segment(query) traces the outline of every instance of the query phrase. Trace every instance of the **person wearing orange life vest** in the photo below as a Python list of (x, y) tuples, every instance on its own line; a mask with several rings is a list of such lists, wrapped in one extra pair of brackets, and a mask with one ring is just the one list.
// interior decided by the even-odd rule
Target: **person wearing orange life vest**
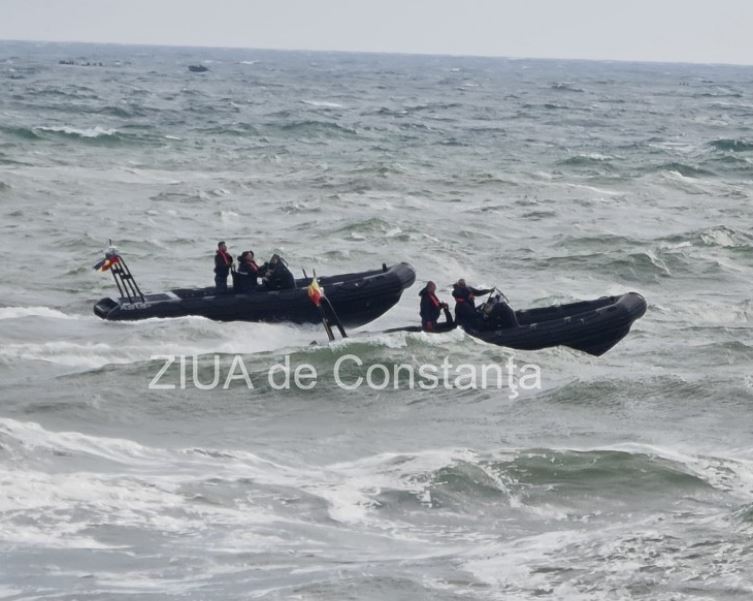
[(235, 288), (236, 292), (247, 292), (253, 290), (258, 286), (258, 282), (257, 278), (262, 275), (261, 267), (255, 262), (253, 251), (247, 250), (240, 255), (238, 268), (236, 273), (235, 284)]
[(228, 253), (226, 245), (224, 241), (220, 241), (215, 256), (215, 278), (216, 294), (225, 294), (228, 292), (227, 279), (233, 265), (233, 257)]
[(443, 309), (448, 309), (447, 303), (441, 302), (436, 295), (436, 285), (433, 281), (429, 281), (426, 285), (419, 293), (421, 299), (420, 304), (420, 313), (423, 330), (429, 332), (434, 331), (437, 325), (437, 321)]

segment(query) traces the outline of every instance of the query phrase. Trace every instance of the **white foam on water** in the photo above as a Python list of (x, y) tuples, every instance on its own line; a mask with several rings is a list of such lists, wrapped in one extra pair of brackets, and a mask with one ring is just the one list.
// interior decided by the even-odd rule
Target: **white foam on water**
[(79, 315), (70, 315), (58, 310), (43, 306), (12, 306), (10, 307), (0, 307), (0, 320), (9, 319), (16, 319), (26, 317), (41, 317), (61, 319), (80, 319)]
[(119, 130), (105, 128), (100, 126), (96, 126), (92, 128), (76, 128), (68, 126), (41, 126), (34, 128), (38, 130), (56, 133), (63, 133), (69, 135), (78, 136), (84, 138), (94, 138), (110, 136), (117, 134)]
[(334, 102), (329, 101), (311, 100), (302, 100), (302, 103), (305, 104), (316, 107), (327, 108), (345, 108), (344, 105)]
[[(111, 334), (106, 332), (97, 336), (102, 342), (58, 340), (5, 344), (0, 347), (0, 358), (9, 361), (42, 361), (70, 368), (97, 369), (112, 364), (128, 364), (149, 361), (158, 356), (187, 356), (213, 354), (252, 354), (307, 346), (313, 340), (324, 339), (323, 331), (315, 327), (257, 323), (221, 323), (199, 317), (186, 317), (174, 319), (151, 319), (138, 322), (101, 323), (94, 321), (95, 325), (113, 329)], [(9, 319), (26, 313), (12, 308), (4, 318)], [(40, 311), (32, 310), (29, 315), (47, 314), (44, 309)], [(117, 341), (110, 342), (111, 336), (119, 336)]]
[(22, 594), (23, 592), (22, 590), (13, 588), (5, 585), (0, 584), (0, 599), (8, 599), (12, 597), (15, 597)]

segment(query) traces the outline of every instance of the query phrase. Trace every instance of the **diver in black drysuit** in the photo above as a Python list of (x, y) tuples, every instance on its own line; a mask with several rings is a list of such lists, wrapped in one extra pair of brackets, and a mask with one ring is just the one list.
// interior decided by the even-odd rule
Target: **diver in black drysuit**
[(483, 330), (502, 329), (517, 327), (519, 326), (516, 313), (509, 305), (499, 294), (498, 296), (490, 300), (480, 313), (482, 317), (480, 322), (479, 329)]
[(274, 253), (269, 262), (264, 264), (261, 269), (264, 274), (264, 282), (268, 290), (278, 290), (295, 288), (295, 278), (287, 267), (283, 259)]
[(452, 295), (456, 302), (455, 309), (455, 322), (459, 325), (466, 327), (477, 328), (482, 316), (476, 308), (475, 303), (475, 297), (481, 295), (490, 293), (493, 289), (478, 289), (468, 286), (463, 278), (453, 285)]
[(491, 293), (494, 289), (476, 289), (466, 285), (465, 280), (461, 279), (453, 287), (453, 296), (456, 300), (455, 315), (456, 322), (466, 329), (479, 330), (485, 330), (509, 328), (518, 326), (517, 317), (513, 309), (498, 295), (487, 303), (480, 309), (475, 308), (475, 296)]

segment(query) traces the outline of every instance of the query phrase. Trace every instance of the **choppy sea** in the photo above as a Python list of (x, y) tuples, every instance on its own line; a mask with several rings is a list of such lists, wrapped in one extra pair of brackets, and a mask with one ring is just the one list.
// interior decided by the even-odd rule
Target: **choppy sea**
[[(753, 231), (753, 67), (15, 43), (0, 44), (0, 599), (155, 599), (451, 600), (745, 600), (753, 598)], [(293, 267), (326, 274), (363, 270), (403, 260), (415, 265), (419, 281), (387, 315), (329, 347), (319, 327), (213, 322), (197, 318), (110, 324), (92, 315), (92, 303), (115, 292), (111, 279), (90, 269), (112, 238), (146, 291), (212, 284), (212, 249), (224, 238), (233, 253), (251, 247), (261, 258), (281, 252)], [(636, 290), (648, 298), (648, 311), (625, 340), (600, 359), (561, 348), (515, 353), (462, 335), (379, 334), (385, 328), (416, 323), (419, 284), (433, 278), (443, 298), (458, 276), (478, 285), (498, 285), (519, 309)], [(411, 389), (403, 378), (382, 390), (343, 390), (332, 377), (335, 362), (351, 353), (369, 364), (502, 364), (510, 359), (540, 367), (541, 387), (516, 394), (504, 387)], [(226, 389), (149, 390), (149, 383), (170, 354), (196, 356), (200, 377), (210, 379), (216, 356), (225, 371), (239, 354), (256, 387), (235, 381)], [(277, 390), (264, 381), (264, 372), (286, 358), (313, 366), (321, 376), (313, 390)]]

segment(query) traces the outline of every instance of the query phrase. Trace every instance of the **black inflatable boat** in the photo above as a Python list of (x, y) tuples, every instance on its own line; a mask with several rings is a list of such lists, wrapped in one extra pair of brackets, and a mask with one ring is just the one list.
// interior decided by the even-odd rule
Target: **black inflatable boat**
[[(633, 323), (644, 315), (647, 307), (645, 299), (635, 291), (618, 296), (603, 297), (598, 299), (548, 307), (516, 311), (518, 326), (500, 328), (480, 322), (477, 328), (464, 328), (468, 334), (490, 343), (521, 350), (536, 350), (556, 346), (566, 346), (596, 356), (604, 354), (627, 335)], [(455, 323), (439, 323), (436, 331), (448, 331), (456, 327)], [(400, 328), (390, 331), (421, 331), (419, 326), (408, 328)]]
[[(156, 317), (161, 318), (188, 316), (201, 316), (215, 320), (232, 321), (322, 323), (321, 311), (309, 300), (307, 288), (312, 278), (296, 279), (295, 288), (282, 290), (268, 290), (261, 286), (251, 292), (216, 294), (215, 287), (171, 290), (160, 294), (142, 294), (130, 271), (120, 255), (110, 253), (110, 264), (105, 259), (105, 268), (111, 271), (120, 292), (120, 299), (104, 298), (95, 304), (93, 313), (105, 320), (136, 320)], [(376, 270), (317, 278), (335, 312), (344, 326), (355, 327), (365, 324), (381, 316), (398, 302), (404, 290), (415, 282), (415, 271), (408, 263), (400, 263), (389, 267), (385, 265)]]

